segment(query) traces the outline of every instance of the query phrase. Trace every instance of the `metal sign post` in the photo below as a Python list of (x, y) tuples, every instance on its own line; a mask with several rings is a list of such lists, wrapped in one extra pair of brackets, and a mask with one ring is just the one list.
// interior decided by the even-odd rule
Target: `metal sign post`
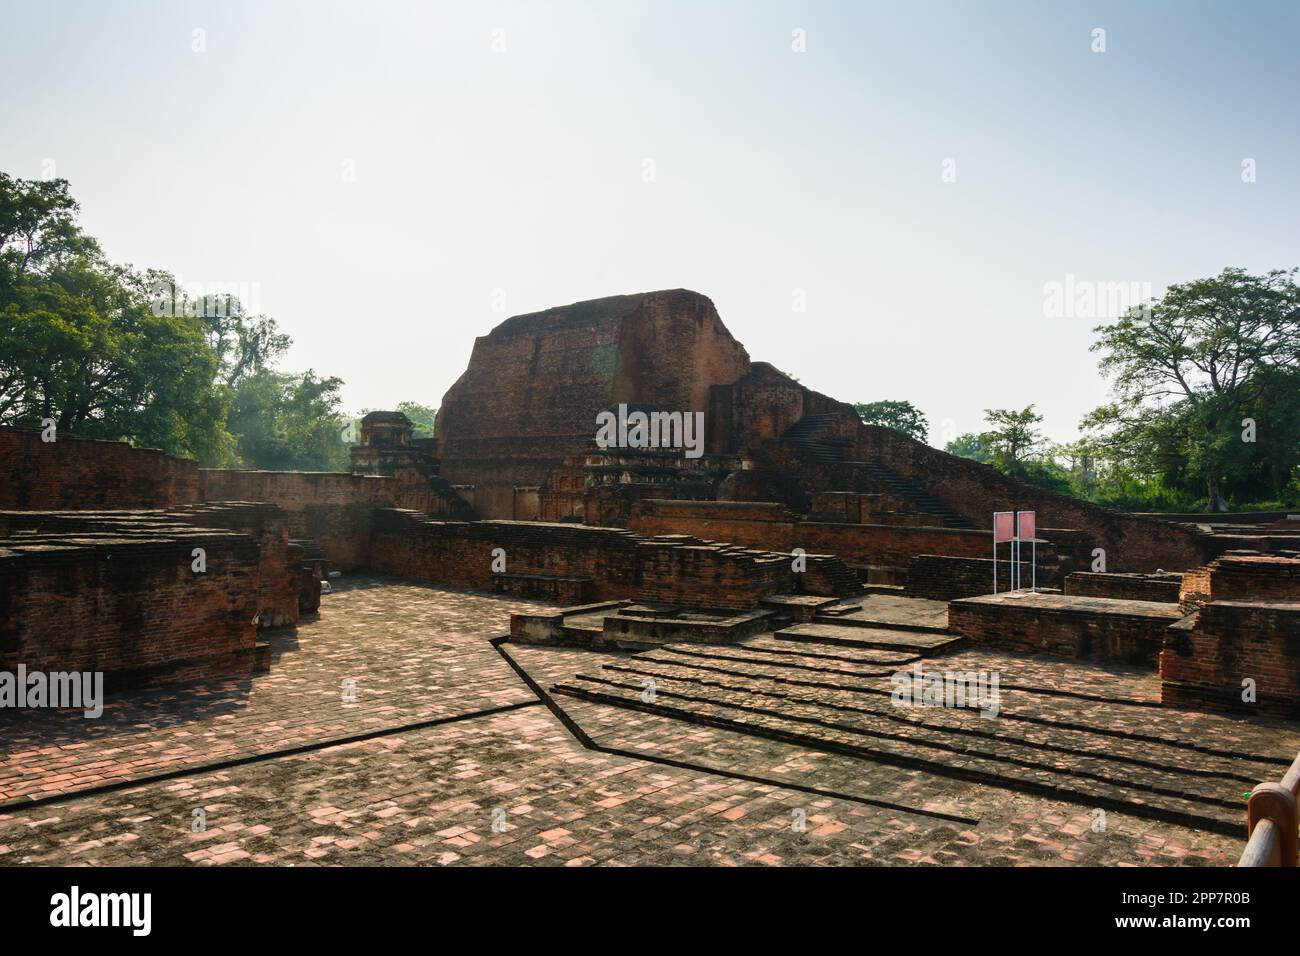
[[(1031, 590), (1036, 594), (1036, 512), (1032, 511), (1017, 512), (1016, 521), (1016, 535), (1017, 545), (1027, 537), (1031, 542)], [(1017, 567), (1019, 562), (1017, 558)]]
[(1012, 542), (1014, 535), (1014, 512), (995, 512), (993, 518), (993, 593), (997, 595), (997, 544), (1003, 541)]

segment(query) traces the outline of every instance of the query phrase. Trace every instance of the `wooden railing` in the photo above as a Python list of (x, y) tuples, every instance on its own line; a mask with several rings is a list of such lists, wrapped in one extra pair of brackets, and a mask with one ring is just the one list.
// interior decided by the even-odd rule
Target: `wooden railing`
[(1300, 756), (1297, 756), (1280, 783), (1261, 783), (1254, 788), (1250, 794), (1247, 810), (1249, 839), (1238, 863), (1239, 867), (1297, 866), (1298, 840), (1297, 798), (1300, 793)]

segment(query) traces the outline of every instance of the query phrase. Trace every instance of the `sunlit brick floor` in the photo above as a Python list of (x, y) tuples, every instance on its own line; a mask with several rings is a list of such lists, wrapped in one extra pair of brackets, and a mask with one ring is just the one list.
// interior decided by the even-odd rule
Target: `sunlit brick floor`
[[(1230, 864), (1240, 852), (1240, 838), (1025, 793), (755, 735), (747, 727), (719, 726), (557, 694), (552, 701), (598, 745), (646, 758), (587, 749), (487, 641), (507, 631), (509, 611), (536, 604), (358, 576), (323, 601), (320, 618), (270, 638), (278, 650), (270, 674), (253, 679), (120, 697), (98, 721), (58, 713), (0, 721), (0, 864), (603, 864), (889, 864)], [(999, 658), (967, 650), (949, 659), (964, 667), (994, 663), (1033, 687), (1077, 687), (1139, 699), (1151, 691), (1150, 677), (1042, 659)], [(1282, 757), (1300, 744), (1295, 728), (1143, 709), (1132, 724), (1176, 735), (1214, 735), (1251, 753)], [(506, 645), (506, 650), (543, 690), (629, 662), (685, 680), (683, 666), (614, 654)], [(1098, 705), (1075, 698), (1035, 695), (1007, 703), (1049, 718), (1086, 719)], [(715, 682), (727, 693), (768, 693), (769, 668), (740, 669)], [(281, 750), (379, 732), (375, 738), (276, 757)], [(79, 791), (125, 780), (143, 782), (115, 792), (77, 795)], [(357, 702), (344, 703), (341, 685), (356, 680)], [(211, 770), (212, 763), (260, 756), (255, 762)], [(441, 719), (452, 722), (403, 731), (404, 725)], [(22, 808), (22, 800), (47, 796), (56, 802)], [(761, 652), (727, 649), (742, 658)], [(196, 809), (205, 825), (195, 833)]]

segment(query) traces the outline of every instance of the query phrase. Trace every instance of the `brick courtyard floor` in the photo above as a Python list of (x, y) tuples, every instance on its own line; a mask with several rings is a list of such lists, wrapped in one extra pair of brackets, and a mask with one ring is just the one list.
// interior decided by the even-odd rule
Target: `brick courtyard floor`
[[(1086, 794), (1067, 801), (953, 777), (919, 766), (866, 759), (854, 750), (776, 739), (730, 718), (715, 726), (678, 715), (549, 692), (610, 667), (654, 668), (667, 691), (675, 680), (696, 688), (685, 711), (707, 711), (757, 700), (772, 700), (776, 688), (813, 698), (781, 702), (779, 720), (838, 702), (845, 689), (790, 686), (791, 664), (834, 685), (880, 681), (893, 662), (836, 648), (792, 647), (767, 637), (719, 651), (719, 661), (662, 650), (635, 656), (507, 644), (503, 650), (598, 749), (587, 748), (487, 640), (507, 632), (510, 610), (540, 605), (359, 575), (324, 599), (319, 619), (272, 637), (277, 656), (267, 676), (117, 697), (98, 721), (54, 713), (0, 721), (0, 864), (336, 864), (741, 865), (1232, 864), (1241, 850), (1241, 837), (1087, 805)], [(1193, 796), (1213, 797), (1205, 782), (1240, 774), (1225, 793), (1300, 748), (1298, 728), (1163, 711), (1130, 703), (1150, 698), (1151, 676), (1046, 659), (1002, 657), (967, 650), (944, 659), (945, 666), (1000, 666), (1006, 682), (1036, 689), (1006, 699), (1007, 712), (1081, 725), (1127, 716), (1099, 746), (1090, 731), (1008, 720), (1009, 748), (1068, 739), (1080, 754), (1054, 753), (1040, 761), (1087, 770), (1090, 750), (1109, 745), (1116, 751), (1093, 768), (1104, 774), (1123, 764), (1129, 790), (1143, 779), (1136, 761), (1150, 758), (1152, 778), (1175, 756)], [(941, 711), (917, 736), (960, 735), (963, 716)], [(1144, 732), (1206, 745), (1163, 753), (1131, 738)], [(869, 703), (854, 734), (879, 719), (870, 694), (858, 693), (852, 701)], [(340, 686), (355, 679), (358, 700), (344, 703)], [(957, 763), (992, 759), (975, 752), (942, 758)], [(99, 794), (93, 788), (133, 781), (135, 785)], [(1255, 755), (1241, 764), (1215, 750)], [(331, 741), (368, 733), (370, 739), (331, 745)], [(1083, 689), (1081, 697), (1040, 692)]]

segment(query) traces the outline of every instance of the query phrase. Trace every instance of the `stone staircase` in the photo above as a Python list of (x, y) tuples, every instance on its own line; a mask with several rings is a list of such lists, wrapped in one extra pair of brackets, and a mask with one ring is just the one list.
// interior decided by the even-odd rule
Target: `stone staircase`
[(922, 490), (900, 475), (879, 459), (856, 461), (848, 458), (851, 443), (846, 439), (824, 435), (820, 431), (837, 420), (835, 414), (814, 414), (805, 416), (783, 434), (783, 440), (793, 447), (801, 459), (811, 464), (827, 467), (848, 468), (858, 476), (863, 476), (872, 485), (904, 499), (914, 511), (934, 517), (939, 525), (945, 527), (970, 529), (976, 527), (973, 523), (942, 502)]
[[(1235, 726), (1225, 718), (1208, 737), (1200, 723), (1158, 708), (1149, 700), (1076, 693), (1071, 664), (1044, 665), (962, 651), (955, 657), (940, 635), (884, 628), (889, 640), (872, 640), (872, 628), (845, 626), (843, 632), (857, 631), (864, 640), (789, 640), (789, 633), (751, 638), (729, 646), (668, 645), (560, 679), (549, 691), (558, 698), (642, 712), (682, 723), (681, 739), (690, 738), (692, 727), (705, 727), (1016, 792), (1234, 835), (1242, 831), (1242, 792), (1286, 762), (1282, 747), (1275, 753), (1261, 733), (1248, 741), (1231, 739)], [(996, 716), (973, 706), (923, 706), (896, 701), (896, 675), (920, 664), (930, 674), (995, 669), (1002, 673), (996, 697)]]

